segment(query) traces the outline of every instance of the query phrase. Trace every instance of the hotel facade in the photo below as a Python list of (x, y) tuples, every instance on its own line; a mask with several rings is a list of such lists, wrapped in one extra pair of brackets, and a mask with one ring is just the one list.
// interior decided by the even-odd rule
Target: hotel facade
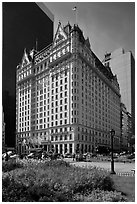
[(78, 25), (71, 26), (69, 23), (63, 27), (59, 21), (57, 30), (52, 44), (40, 51), (31, 50), (28, 54), (24, 49), (24, 54), (20, 65), (17, 66), (16, 75), (16, 145), (18, 153), (27, 153), (36, 148), (44, 148), (45, 152), (51, 150), (57, 153), (66, 154), (64, 153), (87, 152), (92, 152), (100, 146), (111, 147), (111, 142), (110, 131), (113, 127), (115, 131), (114, 142), (114, 149), (118, 151), (120, 147), (120, 137), (121, 133), (120, 126), (120, 105), (121, 99), (119, 85), (116, 76), (113, 75), (110, 68), (103, 65), (91, 49), (89, 39), (85, 39), (81, 30)]

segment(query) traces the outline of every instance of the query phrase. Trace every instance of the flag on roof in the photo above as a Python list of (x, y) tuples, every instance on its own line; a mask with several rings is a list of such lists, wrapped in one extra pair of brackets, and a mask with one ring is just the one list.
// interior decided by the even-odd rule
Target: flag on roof
[(76, 5), (74, 8), (71, 9), (74, 11), (78, 10), (77, 9)]

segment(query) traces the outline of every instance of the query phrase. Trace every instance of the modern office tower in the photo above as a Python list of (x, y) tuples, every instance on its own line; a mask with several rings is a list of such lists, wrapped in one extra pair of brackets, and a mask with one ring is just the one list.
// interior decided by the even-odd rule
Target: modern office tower
[(132, 134), (132, 117), (130, 113), (128, 112), (127, 111), (128, 122), (127, 126), (128, 125), (127, 129), (128, 131), (128, 151), (130, 152), (134, 152), (135, 151), (134, 147), (135, 149), (135, 135)]
[(34, 50), (27, 52), (24, 49), (24, 54), (20, 65), (17, 66), (16, 85), (17, 89), (17, 146), (18, 152), (28, 152), (36, 148), (43, 147), (47, 151), (51, 150), (59, 153), (90, 152), (94, 151), (95, 148), (100, 146), (111, 147), (110, 129), (115, 129), (114, 143), (114, 149), (119, 150), (120, 144), (120, 91), (116, 76), (113, 75), (110, 68), (104, 67), (103, 65), (90, 48), (89, 38), (85, 39), (81, 30), (78, 25), (71, 26), (68, 22), (67, 26), (62, 27), (60, 21), (52, 44), (38, 52)]
[(2, 5), (2, 38), (3, 36), (2, 45), (2, 62), (2, 98), (3, 108), (5, 116), (6, 128), (6, 143), (8, 147), (15, 147), (16, 118), (16, 83), (15, 85), (16, 79), (16, 68), (15, 68), (20, 61), (23, 51), (26, 46), (29, 51), (33, 46), (38, 50), (42, 49), (53, 41), (53, 30), (54, 16), (43, 3), (27, 2), (3, 2)]
[(127, 151), (128, 149), (128, 136), (129, 138), (128, 131), (128, 113), (126, 108), (124, 104), (122, 102), (121, 105), (121, 143), (120, 147), (121, 151)]
[(120, 86), (120, 90), (121, 98), (122, 103), (124, 103), (126, 107), (128, 112), (131, 113), (132, 119), (132, 134), (135, 135), (135, 61), (131, 51), (129, 51), (125, 52), (123, 48), (120, 48), (111, 53), (106, 53), (103, 62), (104, 65), (109, 65), (109, 67), (111, 67), (113, 73), (117, 75), (118, 81)]

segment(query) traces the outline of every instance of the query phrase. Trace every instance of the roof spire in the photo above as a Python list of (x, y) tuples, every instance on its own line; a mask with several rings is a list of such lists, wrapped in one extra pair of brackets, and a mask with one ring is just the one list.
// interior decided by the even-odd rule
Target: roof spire
[(36, 51), (38, 51), (38, 39), (36, 37), (36, 41), (35, 44), (36, 42), (35, 47)]
[(60, 19), (58, 24), (61, 25), (61, 22)]

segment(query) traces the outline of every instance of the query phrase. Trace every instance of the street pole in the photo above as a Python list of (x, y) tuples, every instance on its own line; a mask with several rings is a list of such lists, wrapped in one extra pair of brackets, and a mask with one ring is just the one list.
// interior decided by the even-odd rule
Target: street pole
[(112, 130), (110, 130), (111, 138), (111, 174), (116, 174), (114, 170), (114, 164), (113, 151), (113, 138), (115, 134), (115, 132), (112, 128)]

